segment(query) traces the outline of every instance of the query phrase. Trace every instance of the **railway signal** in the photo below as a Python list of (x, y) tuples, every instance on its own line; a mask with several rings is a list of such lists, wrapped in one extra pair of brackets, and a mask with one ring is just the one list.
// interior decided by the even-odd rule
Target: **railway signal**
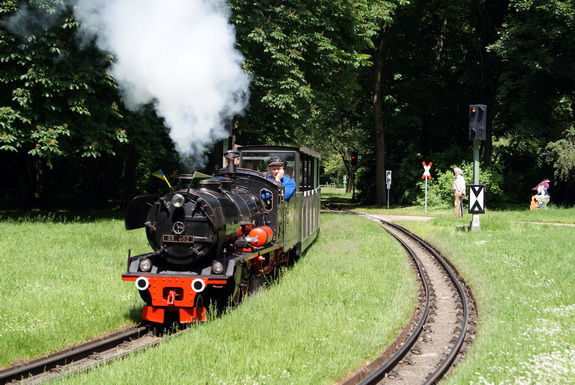
[[(474, 185), (479, 185), (479, 163), (480, 141), (486, 141), (487, 106), (485, 105), (478, 104), (469, 106), (469, 140), (473, 140), (473, 157), (474, 161), (473, 172), (473, 181)], [(477, 213), (483, 213), (483, 203), (481, 209), (475, 208), (470, 225), (470, 231), (480, 231), (480, 221)], [(481, 201), (483, 197), (483, 194), (481, 194)], [(476, 191), (479, 196), (479, 190)]]
[(356, 151), (352, 151), (351, 154), (351, 165), (353, 166), (357, 166), (358, 164), (358, 152)]
[(387, 195), (387, 207), (389, 210), (390, 191), (391, 186), (392, 182), (392, 170), (386, 170), (386, 177)]
[(470, 105), (469, 110), (469, 140), (479, 140), (483, 141), (486, 140), (486, 122), (487, 118), (486, 113), (487, 108), (486, 105)]

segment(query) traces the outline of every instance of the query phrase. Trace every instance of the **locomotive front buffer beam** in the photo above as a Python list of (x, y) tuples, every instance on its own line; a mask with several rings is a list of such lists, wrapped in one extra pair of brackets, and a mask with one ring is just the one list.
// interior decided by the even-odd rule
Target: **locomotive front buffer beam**
[(261, 261), (267, 259), (263, 256), (269, 255), (272, 251), (277, 250), (277, 246), (263, 247), (248, 253), (240, 253), (227, 261), (226, 271), (221, 274), (203, 274), (191, 275), (187, 272), (178, 273), (171, 271), (167, 274), (138, 271), (139, 262), (154, 253), (128, 257), (129, 271), (122, 275), (122, 281), (133, 281), (146, 303), (142, 310), (142, 320), (160, 324), (165, 323), (167, 313), (177, 312), (176, 316), (180, 323), (203, 322), (207, 320), (207, 310), (210, 300), (226, 301), (234, 291), (235, 286), (243, 284), (243, 282), (237, 282), (236, 269), (243, 265), (257, 267), (261, 266)]

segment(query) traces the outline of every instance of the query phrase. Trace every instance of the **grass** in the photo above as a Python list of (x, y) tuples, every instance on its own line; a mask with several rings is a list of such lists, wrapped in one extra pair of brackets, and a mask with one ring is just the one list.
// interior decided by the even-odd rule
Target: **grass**
[[(137, 383), (147, 381), (169, 384), (186, 377), (187, 383), (232, 384), (332, 384), (386, 345), (411, 311), (415, 290), (406, 259), (396, 244), (369, 220), (352, 215), (322, 215), (322, 233), (309, 253), (268, 290), (257, 294), (232, 312), (193, 328), (182, 337), (166, 342), (159, 347), (90, 372), (60, 381), (64, 383)], [(481, 232), (468, 232), (471, 215), (461, 219), (452, 218), (452, 210), (430, 210), (434, 219), (426, 222), (406, 221), (399, 222), (429, 240), (453, 262), (474, 290), (478, 306), (479, 318), (475, 343), (445, 384), (575, 384), (575, 289), (575, 255), (571, 248), (575, 227), (538, 224), (542, 222), (574, 223), (575, 209), (552, 208), (537, 211), (523, 210), (490, 211), (480, 216)], [(132, 244), (147, 250), (142, 233), (124, 231), (120, 221), (46, 222), (0, 222), (0, 256), (4, 269), (0, 271), (0, 294), (5, 299), (0, 306), (0, 355), (24, 357), (39, 351), (38, 343), (46, 349), (61, 343), (52, 334), (60, 336), (58, 327), (72, 327), (77, 321), (83, 325), (69, 331), (68, 340), (84, 338), (87, 329), (94, 334), (137, 319), (140, 303), (133, 287), (120, 281), (119, 275), (124, 271), (125, 249)], [(363, 208), (370, 213), (422, 215), (422, 207), (385, 209)], [(104, 325), (93, 331), (92, 316), (105, 318)], [(91, 286), (77, 293), (78, 286)], [(369, 314), (368, 310), (377, 309), (381, 313)]]
[(23, 360), (74, 344), (79, 341), (95, 337), (126, 324), (133, 323), (138, 317), (139, 297), (133, 288), (120, 281), (120, 275), (125, 269), (128, 246), (134, 246), (134, 252), (148, 250), (147, 243), (143, 234), (124, 230), (122, 221), (114, 219), (94, 220), (69, 219), (60, 215), (39, 216), (35, 215), (17, 218), (13, 216), (0, 221), (0, 298), (0, 367), (5, 366), (16, 360)]
[[(458, 268), (472, 288), (478, 302), (479, 318), (476, 340), (465, 360), (444, 383), (449, 384), (575, 384), (575, 329), (572, 324), (575, 313), (575, 254), (572, 249), (575, 227), (545, 225), (534, 223), (524, 223), (525, 213), (518, 212), (487, 214), (481, 217), (481, 232), (467, 232), (459, 219), (438, 218), (429, 223), (404, 222), (403, 225), (425, 236), (429, 241), (440, 249)], [(563, 217), (565, 213), (575, 214), (573, 209), (541, 212), (532, 217), (538, 222), (544, 219)]]
[[(191, 384), (257, 384), (262, 383), (285, 384), (330, 384), (343, 377), (361, 363), (372, 358), (392, 340), (411, 313), (417, 294), (412, 272), (401, 250), (389, 236), (381, 236), (381, 229), (374, 223), (363, 218), (346, 216), (347, 227), (341, 227), (341, 215), (323, 215), (322, 220), (322, 234), (314, 246), (279, 282), (249, 298), (242, 305), (223, 316), (193, 328), (180, 338), (170, 340), (153, 349), (107, 366), (98, 371), (72, 377), (61, 382), (79, 384), (122, 383), (140, 383), (152, 381), (161, 384), (173, 384), (184, 378)], [(368, 239), (364, 246), (357, 248), (357, 239)]]
[[(186, 383), (269, 383), (330, 384), (374, 356), (393, 339), (412, 312), (417, 292), (412, 273), (402, 250), (390, 236), (381, 236), (381, 229), (374, 222), (355, 216), (346, 216), (346, 227), (341, 226), (342, 215), (322, 215), (322, 233), (313, 247), (282, 279), (267, 290), (250, 297), (245, 303), (221, 317), (193, 328), (180, 338), (168, 341), (159, 347), (83, 375), (62, 380), (71, 383), (139, 383), (152, 380), (156, 383), (173, 383), (186, 377)], [(124, 257), (107, 258), (112, 268), (101, 270), (102, 260), (98, 261), (99, 271), (94, 271), (95, 279), (85, 284), (90, 288), (73, 295), (78, 278), (68, 278), (58, 295), (52, 296), (52, 289), (44, 290), (44, 299), (31, 305), (45, 308), (51, 323), (34, 332), (33, 341), (44, 340), (42, 350), (60, 345), (54, 338), (80, 339), (86, 336), (82, 329), (92, 329), (96, 312), (90, 309), (97, 304), (86, 297), (91, 290), (93, 299), (102, 299), (98, 313), (111, 330), (114, 326), (108, 319), (115, 319), (118, 323), (131, 322), (136, 293), (134, 287), (121, 282), (119, 275), (124, 267)], [(38, 237), (62, 248), (74, 248), (66, 239), (77, 238), (83, 233), (94, 242), (103, 243), (99, 236), (116, 234), (121, 224), (112, 221), (114, 228), (105, 232), (98, 223), (77, 223), (63, 229), (59, 224), (25, 223), (24, 226), (48, 226)], [(30, 282), (41, 280), (40, 286), (60, 281), (72, 267), (85, 271), (88, 267), (80, 261), (85, 257), (71, 251), (59, 266), (21, 279)], [(30, 325), (12, 314), (8, 316), (12, 324), (20, 325), (23, 334), (7, 333), (6, 350), (15, 349)], [(13, 302), (2, 306), (2, 312), (25, 309), (30, 305)], [(3, 223), (6, 230), (21, 233), (18, 223)], [(68, 298), (65, 310), (60, 303), (62, 296)], [(86, 304), (90, 311), (79, 305), (74, 306), (74, 301)], [(108, 243), (106, 255), (115, 254)], [(357, 249), (358, 238), (367, 241)], [(30, 352), (19, 350), (23, 359)], [(71, 275), (81, 277), (80, 273), (72, 272)], [(29, 227), (25, 232), (35, 231)]]
[[(450, 218), (453, 214), (453, 207), (439, 207), (429, 206), (426, 213), (423, 206), (405, 206), (391, 205), (389, 209), (383, 207), (367, 206), (363, 206), (356, 202), (352, 201), (352, 193), (347, 193), (342, 189), (337, 189), (329, 187), (322, 187), (322, 200), (333, 200), (345, 208), (371, 214), (385, 214)], [(486, 216), (497, 221), (508, 222), (512, 220), (518, 221), (563, 223), (570, 224), (575, 224), (575, 209), (552, 205), (545, 209), (535, 210), (529, 210), (529, 204), (528, 203), (523, 206), (514, 207), (509, 209), (505, 208), (498, 208), (492, 209), (487, 206), (486, 211)], [(465, 207), (465, 212), (466, 220), (471, 221), (471, 216), (467, 212), (467, 207)]]

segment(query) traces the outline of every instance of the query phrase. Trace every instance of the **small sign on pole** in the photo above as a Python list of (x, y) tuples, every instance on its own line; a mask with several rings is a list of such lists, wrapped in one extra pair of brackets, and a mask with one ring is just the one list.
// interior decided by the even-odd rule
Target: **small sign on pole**
[(424, 168), (424, 172), (421, 178), (425, 180), (425, 209), (424, 209), (426, 214), (427, 213), (427, 209), (428, 185), (428, 179), (432, 179), (430, 172), (430, 169), (433, 163), (429, 161), (429, 164), (426, 164), (426, 162), (422, 162), (422, 164)]
[(392, 171), (390, 170), (386, 170), (386, 176), (387, 194), (387, 209), (389, 209), (390, 190), (391, 185), (392, 181)]
[(469, 185), (469, 207), (468, 212), (471, 214), (482, 214), (485, 212), (484, 197), (485, 185), (481, 184), (476, 185)]

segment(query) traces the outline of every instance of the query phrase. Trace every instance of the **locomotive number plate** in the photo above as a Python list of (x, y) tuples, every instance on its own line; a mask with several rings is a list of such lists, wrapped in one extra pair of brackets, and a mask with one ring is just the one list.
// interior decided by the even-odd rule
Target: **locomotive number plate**
[(194, 237), (190, 235), (168, 235), (164, 234), (163, 237), (163, 242), (182, 243), (194, 243)]

